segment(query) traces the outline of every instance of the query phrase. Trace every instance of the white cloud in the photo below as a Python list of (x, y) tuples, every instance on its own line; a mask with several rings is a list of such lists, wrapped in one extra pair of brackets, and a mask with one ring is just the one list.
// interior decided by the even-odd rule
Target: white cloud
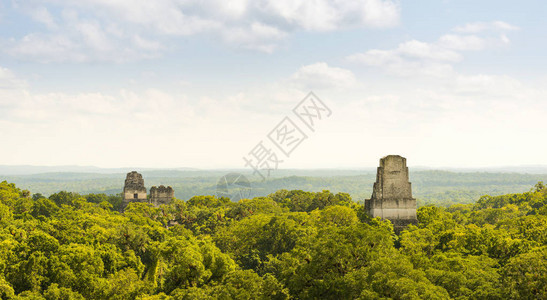
[(26, 87), (27, 85), (26, 81), (20, 79), (16, 77), (14, 73), (10, 70), (9, 69), (0, 67), (0, 89), (17, 89)]
[(475, 35), (462, 35), (448, 34), (440, 37), (438, 43), (442, 47), (449, 49), (460, 50), (460, 51), (479, 50), (485, 49), (488, 43), (484, 38), (479, 37)]
[(54, 18), (48, 10), (44, 7), (36, 7), (29, 9), (29, 13), (33, 20), (34, 20), (45, 25), (49, 28), (53, 29), (57, 28), (57, 25), (54, 19)]
[(438, 61), (449, 61), (453, 62), (461, 60), (461, 55), (457, 52), (450, 50), (454, 48), (448, 47), (444, 47), (434, 44), (422, 42), (415, 40), (410, 40), (412, 41), (405, 42), (399, 45), (396, 53), (400, 54), (401, 56), (406, 57), (420, 59), (426, 59)]
[(438, 77), (446, 76), (452, 72), (452, 65), (449, 63), (461, 60), (461, 55), (449, 49), (443, 48), (433, 44), (424, 43), (416, 40), (402, 43), (394, 50), (382, 50), (374, 49), (361, 53), (354, 54), (347, 57), (347, 61), (365, 65), (384, 68), (388, 73), (400, 76), (422, 75)]
[(134, 35), (132, 39), (134, 45), (140, 49), (149, 51), (154, 52), (162, 50), (164, 48), (161, 44), (160, 42), (155, 41), (146, 39), (138, 35)]
[(123, 89), (118, 92), (52, 93), (36, 93), (25, 87), (12, 84), (5, 88), (2, 87), (17, 79), (9, 70), (2, 68), (0, 72), (0, 139), (10, 141), (11, 147), (0, 147), (0, 155), (10, 156), (9, 163), (52, 164), (73, 163), (77, 164), (170, 167), (183, 166), (206, 167), (244, 167), (241, 158), (279, 121), (279, 117), (288, 112), (303, 96), (300, 92), (286, 88), (280, 91), (277, 87), (261, 87), (250, 93), (240, 93), (236, 95), (213, 96), (203, 91), (192, 97), (182, 94), (169, 93), (159, 89), (145, 89), (141, 91)]
[(85, 55), (77, 51), (78, 45), (69, 38), (63, 35), (49, 34), (48, 35), (36, 33), (37, 34), (29, 34), (17, 41), (11, 40), (5, 43), (4, 51), (8, 54), (19, 57), (23, 57), (28, 60), (35, 60), (43, 62), (49, 62), (61, 60), (64, 61), (82, 61), (85, 59)]
[(296, 72), (290, 78), (293, 83), (306, 89), (320, 89), (329, 88), (350, 87), (356, 83), (355, 75), (349, 70), (329, 66), (324, 62), (320, 62), (309, 65), (303, 66)]
[(282, 31), (277, 28), (260, 23), (255, 22), (249, 27), (245, 27), (226, 29), (222, 33), (224, 40), (233, 45), (237, 45), (244, 48), (258, 50), (264, 52), (271, 53), (279, 46), (279, 42), (283, 40), (287, 35), (287, 33)]
[[(347, 58), (348, 61), (371, 66), (384, 68), (388, 73), (401, 76), (423, 75), (437, 77), (444, 77), (453, 75), (453, 64), (463, 60), (463, 52), (468, 51), (478, 51), (490, 48), (507, 46), (510, 42), (509, 38), (502, 32), (499, 36), (468, 34), (446, 34), (440, 37), (437, 41), (431, 42), (424, 42), (416, 40), (412, 40), (401, 43), (394, 49), (386, 50), (376, 49), (372, 49), (362, 53), (351, 54)], [(494, 24), (500, 29), (513, 29), (505, 23), (501, 22)]]
[[(168, 42), (175, 44), (180, 37), (201, 34), (207, 34), (224, 41), (233, 46), (267, 52), (273, 52), (292, 32), (303, 30), (320, 32), (363, 27), (379, 28), (398, 25), (400, 14), (400, 7), (395, 0), (376, 0), (342, 1), (321, 0), (313, 1), (298, 0), (222, 1), (218, 0), (196, 1), (161, 0), (152, 1), (108, 0), (56, 1), (40, 0), (23, 6), (13, 5), (14, 9), (20, 9), (29, 14), (34, 21), (46, 25), (47, 31), (28, 32), (23, 38), (14, 38), (8, 42), (4, 51), (11, 55), (21, 58), (46, 62), (53, 61), (88, 61), (92, 60), (123, 61), (157, 56), (167, 49)], [(29, 41), (39, 43), (44, 49), (34, 49), (29, 46)], [(58, 16), (50, 13), (54, 11), (62, 11)]]
[(47, 63), (68, 61), (72, 62), (109, 61), (122, 62), (157, 56), (164, 48), (159, 42), (145, 38), (137, 34), (130, 35), (127, 31), (114, 24), (104, 24), (97, 20), (81, 18), (75, 10), (65, 10), (62, 14), (63, 26), (59, 26), (47, 32), (30, 33), (19, 39), (11, 39), (4, 42), (4, 52), (15, 57)]
[(435, 62), (436, 61), (402, 61), (396, 64), (392, 64), (388, 66), (388, 72), (392, 74), (396, 74), (400, 76), (404, 76), (408, 77), (410, 76), (421, 75), (433, 77), (446, 77), (452, 74), (453, 68), (451, 64)]
[(486, 90), (491, 97), (509, 97), (513, 99), (518, 98), (520, 99), (524, 94), (524, 85), (519, 81), (508, 76), (500, 75), (488, 75), (484, 74), (468, 75), (460, 75), (462, 74), (456, 76), (454, 81), (452, 81), (449, 85), (455, 93), (467, 94), (476, 93), (483, 94)]
[(468, 23), (462, 26), (454, 27), (453, 31), (460, 33), (479, 33), (485, 31), (508, 31), (517, 30), (520, 28), (505, 22), (499, 21), (494, 21), (492, 22), (480, 22)]
[[(197, 88), (194, 95), (189, 86), (184, 95), (158, 89), (122, 89), (117, 92), (53, 93), (35, 93), (28, 87), (17, 85), (20, 80), (8, 69), (0, 68), (0, 139), (10, 141), (9, 147), (0, 147), (0, 155), (10, 158), (11, 164), (84, 164), (104, 166), (193, 167), (243, 167), (241, 157), (250, 151), (301, 100), (306, 94), (293, 86), (297, 82), (322, 87), (335, 82), (338, 88), (356, 78), (350, 71), (323, 63), (316, 63), (299, 68), (288, 80), (268, 85), (257, 85), (243, 91), (225, 93)], [(543, 162), (547, 142), (536, 138), (543, 133), (543, 115), (547, 108), (547, 92), (543, 86), (531, 86), (511, 77), (487, 74), (465, 75), (454, 73), (452, 77), (422, 81), (415, 76), (384, 83), (380, 80), (353, 84), (342, 88), (324, 89), (315, 92), (334, 112), (280, 167), (351, 167), (374, 166), (382, 155), (394, 152), (407, 156), (413, 165), (473, 165), (517, 164), (530, 161)], [(501, 140), (534, 140), (534, 147), (528, 149), (517, 143), (500, 145)], [(446, 164), (446, 155), (451, 156), (451, 161)]]
[(399, 21), (400, 9), (397, 3), (393, 1), (377, 0), (349, 1), (333, 1), (279, 0), (275, 1), (261, 1), (260, 6), (263, 6), (260, 11), (280, 20), (278, 22), (287, 26), (294, 26), (313, 31), (327, 31), (336, 30), (342, 28), (366, 26), (367, 27), (389, 27), (397, 25)]
[[(547, 146), (544, 142), (529, 149), (521, 149), (516, 146), (498, 147), (500, 141), (513, 139), (538, 141), (535, 136), (541, 135), (541, 116), (547, 108), (547, 102), (543, 101), (547, 95), (547, 90), (539, 84), (529, 84), (508, 75), (458, 72), (452, 66), (464, 59), (466, 51), (483, 51), (493, 48), (505, 47), (510, 42), (504, 31), (515, 29), (500, 25), (494, 29), (474, 30), (478, 32), (454, 33), (443, 35), (433, 42), (411, 41), (404, 42), (390, 49), (374, 49), (348, 56), (348, 61), (375, 67), (404, 78), (382, 78), (375, 82), (368, 82), (366, 94), (373, 93), (382, 99), (381, 104), (367, 100), (360, 102), (363, 107), (353, 106), (343, 112), (345, 118), (356, 120), (361, 115), (373, 119), (368, 126), (360, 125), (360, 128), (374, 128), (375, 139), (389, 142), (393, 140), (402, 141), (410, 136), (409, 141), (387, 147), (413, 158), (415, 164), (446, 166), (445, 157), (434, 153), (449, 153), (453, 159), (450, 163), (465, 166), (477, 166), (528, 163), (537, 163), (545, 160), (540, 156)], [(381, 118), (397, 120), (397, 124), (391, 124)], [(377, 106), (388, 106), (385, 110)], [(356, 144), (347, 148), (358, 148)], [(346, 133), (352, 129), (348, 125)], [(364, 71), (375, 72), (371, 69)], [(396, 97), (382, 97), (388, 95)]]

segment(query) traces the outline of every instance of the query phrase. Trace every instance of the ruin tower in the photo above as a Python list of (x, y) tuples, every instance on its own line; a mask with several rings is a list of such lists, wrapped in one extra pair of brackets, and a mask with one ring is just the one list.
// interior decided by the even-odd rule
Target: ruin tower
[(133, 172), (128, 173), (126, 177), (125, 182), (123, 193), (123, 207), (125, 207), (131, 202), (147, 202), (147, 193), (146, 189), (144, 185), (144, 180), (141, 174), (140, 174), (135, 171), (131, 171)]
[(411, 184), (409, 181), (409, 174), (405, 158), (398, 155), (390, 155), (380, 159), (380, 165), (377, 169), (377, 176), (373, 188), (371, 199), (365, 200), (365, 209), (371, 217), (379, 217), (383, 219), (388, 219), (393, 223), (395, 231), (399, 232), (409, 224), (417, 224), (416, 211), (416, 199), (412, 198)]
[(159, 187), (154, 186), (150, 188), (150, 203), (154, 205), (154, 206), (158, 206), (162, 204), (169, 204), (174, 197), (174, 191), (172, 187), (171, 186), (165, 187), (164, 185), (160, 185)]

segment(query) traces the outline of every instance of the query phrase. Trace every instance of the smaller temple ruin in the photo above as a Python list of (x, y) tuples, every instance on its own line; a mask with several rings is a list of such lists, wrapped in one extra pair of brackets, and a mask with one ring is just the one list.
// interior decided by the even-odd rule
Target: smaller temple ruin
[(171, 202), (171, 201), (174, 197), (174, 191), (172, 187), (171, 186), (165, 187), (164, 185), (160, 185), (159, 187), (154, 186), (150, 188), (150, 203), (156, 206), (163, 204), (167, 204)]
[(148, 197), (146, 188), (144, 185), (144, 180), (141, 174), (135, 171), (133, 171), (127, 174), (123, 191), (123, 207), (125, 208), (130, 202), (142, 202), (151, 204), (157, 207), (162, 204), (169, 204), (174, 197), (174, 189), (170, 186), (165, 187), (163, 184), (158, 187), (154, 186), (150, 188), (150, 197)]
[(412, 198), (411, 184), (409, 181), (409, 174), (405, 158), (398, 155), (390, 155), (380, 159), (380, 165), (377, 169), (377, 177), (373, 187), (373, 191), (371, 199), (365, 200), (365, 209), (371, 217), (378, 217), (390, 220), (393, 224), (396, 232), (400, 231), (409, 224), (417, 224), (416, 209), (416, 199)]

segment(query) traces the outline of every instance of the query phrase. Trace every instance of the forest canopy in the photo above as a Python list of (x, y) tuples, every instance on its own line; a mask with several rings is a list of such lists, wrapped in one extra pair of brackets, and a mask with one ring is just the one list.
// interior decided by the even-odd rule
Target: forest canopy
[(0, 185), (0, 298), (6, 299), (390, 299), (545, 299), (547, 294), (547, 188), (540, 182), (528, 192), (495, 196), (484, 195), (473, 204), (458, 204), (447, 207), (431, 205), (420, 207), (417, 212), (419, 223), (395, 235), (391, 222), (368, 218), (363, 208), (346, 193), (310, 192), (299, 190), (279, 190), (267, 196), (233, 202), (228, 199), (211, 196), (194, 196), (185, 201), (176, 199), (170, 204), (153, 207), (143, 203), (132, 203), (121, 213), (121, 197), (113, 195), (77, 193), (62, 191), (46, 197), (24, 190), (4, 181)]

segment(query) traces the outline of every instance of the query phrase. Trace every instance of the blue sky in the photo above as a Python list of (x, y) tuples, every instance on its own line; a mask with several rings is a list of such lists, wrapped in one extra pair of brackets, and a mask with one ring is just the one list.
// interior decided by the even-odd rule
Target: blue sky
[(0, 137), (6, 143), (0, 148), (1, 164), (70, 165), (93, 165), (105, 167), (192, 167), (205, 168), (244, 167), (242, 157), (250, 152), (312, 90), (332, 111), (332, 115), (318, 123), (316, 130), (278, 167), (283, 168), (355, 168), (376, 166), (378, 158), (387, 154), (400, 154), (407, 157), (409, 165), (460, 167), (547, 164), (543, 119), (546, 111), (547, 51), (546, 20), (547, 4), (541, 1), (399, 1), (365, 0), (357, 1), (297, 0), (225, 1), (34, 0), (30, 1), (0, 1)]

